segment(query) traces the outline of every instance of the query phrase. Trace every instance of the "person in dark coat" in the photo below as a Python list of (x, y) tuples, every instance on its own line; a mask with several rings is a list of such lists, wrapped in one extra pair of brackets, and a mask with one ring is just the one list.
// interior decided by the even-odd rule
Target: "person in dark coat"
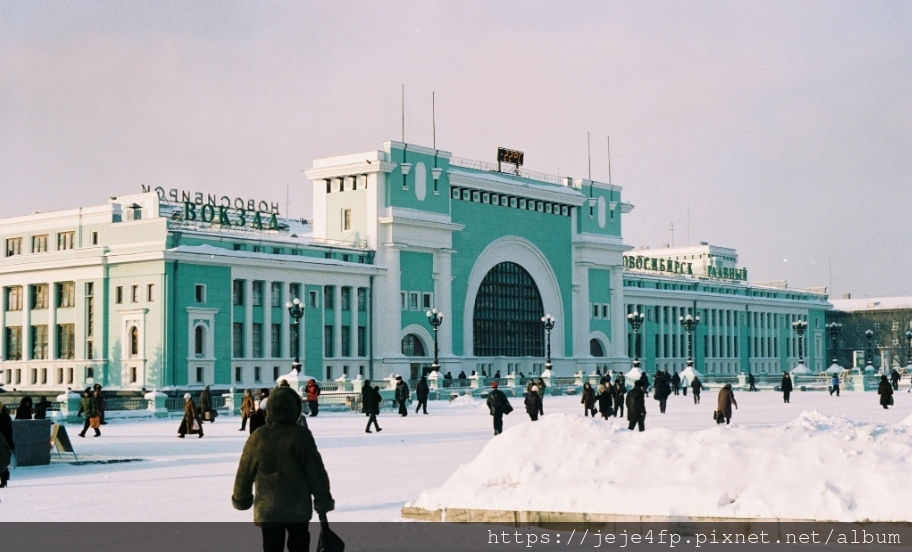
[(627, 390), (623, 377), (618, 377), (614, 383), (611, 390), (614, 407), (613, 415), (624, 417), (625, 397)]
[(105, 417), (106, 409), (106, 402), (104, 397), (102, 393), (102, 386), (96, 383), (93, 387), (93, 395), (96, 401), (96, 404), (99, 415), (100, 424), (103, 425), (107, 424)]
[[(201, 420), (205, 420), (208, 414), (210, 414), (212, 410), (212, 404), (211, 399), (210, 386), (206, 385), (200, 395), (199, 402), (199, 412)], [(215, 419), (211, 414), (209, 418), (210, 423), (214, 423)]]
[(394, 394), (399, 408), (398, 412), (400, 416), (407, 416), (408, 412), (407, 405), (410, 395), (408, 384), (403, 380), (401, 376), (396, 376), (396, 384)]
[(503, 432), (503, 415), (510, 409), (509, 402), (504, 393), (498, 389), (498, 384), (495, 380), (491, 385), (492, 389), (487, 399), (486, 404), (493, 419), (494, 431), (495, 436)]
[(645, 371), (643, 371), (638, 381), (642, 382), (642, 387), (644, 395), (648, 393), (650, 388), (650, 384), (649, 379)]
[(541, 406), (541, 397), (538, 393), (538, 387), (533, 385), (529, 391), (525, 394), (524, 403), (525, 408), (532, 422), (538, 420), (539, 413)]
[(195, 405), (192, 400), (190, 393), (185, 393), (184, 397), (185, 401), (184, 414), (178, 430), (179, 438), (185, 438), (186, 433), (197, 434), (200, 439), (204, 436), (201, 419)]
[[(0, 440), (5, 441), (0, 447), (6, 446), (10, 452), (10, 457), (15, 450), (15, 444), (13, 440), (12, 424), (12, 420), (10, 416), (9, 411), (4, 404), (0, 401)], [(11, 460), (7, 457), (6, 466), (0, 465), (0, 488), (7, 486), (7, 482), (10, 478), (10, 473), (8, 468)]]
[(882, 375), (880, 383), (879, 383), (877, 392), (880, 397), (879, 403), (883, 406), (884, 409), (888, 409), (893, 403), (893, 388), (890, 381), (889, 382), (886, 375)]
[(701, 391), (704, 387), (698, 376), (695, 375), (693, 380), (690, 385), (693, 392), (693, 396), (694, 404), (700, 404), (700, 395)]
[(748, 391), (754, 391), (754, 392), (758, 391), (755, 385), (756, 381), (755, 377), (752, 373), (748, 373), (748, 381), (749, 387)]
[(255, 402), (250, 389), (246, 389), (244, 392), (240, 409), (240, 413), (242, 418), (242, 425), (239, 431), (243, 431), (246, 430), (247, 423), (255, 411)]
[(266, 410), (268, 403), (269, 390), (264, 388), (259, 391), (259, 401), (249, 419), (250, 424), (249, 426), (251, 434), (259, 428), (265, 425), (266, 421)]
[(595, 393), (588, 381), (583, 384), (581, 403), (584, 407), (585, 416), (590, 416), (595, 417), (596, 413), (595, 404)]
[(20, 401), (19, 405), (16, 411), (15, 418), (17, 420), (28, 420), (32, 419), (32, 410), (33, 402), (30, 396), (24, 396)]
[(253, 507), (254, 523), (261, 527), (264, 552), (283, 552), (286, 546), (289, 552), (307, 552), (310, 546), (309, 522), (315, 509), (322, 522), (326, 517), (326, 513), (334, 509), (335, 503), (330, 490), (330, 481), (313, 436), (308, 428), (297, 424), (302, 417), (303, 402), (296, 392), (289, 387), (281, 387), (273, 391), (267, 402), (267, 423), (247, 439), (239, 464), (232, 494), (232, 505), (235, 509), (246, 510)]
[(645, 398), (645, 394), (643, 390), (643, 382), (641, 378), (635, 382), (634, 387), (627, 395), (626, 400), (628, 427), (629, 430), (633, 430), (635, 426), (638, 426), (640, 432), (644, 431), (644, 423), (646, 415)]
[(466, 379), (466, 375), (464, 371), (460, 371), (460, 372), (457, 377), (457, 379), (463, 380)]
[[(85, 437), (86, 432), (92, 424), (93, 417), (94, 418), (100, 417), (97, 410), (97, 404), (93, 391), (88, 387), (83, 393), (83, 397), (81, 400), (79, 410), (77, 414), (81, 413), (84, 415), (85, 419), (83, 430), (79, 434), (80, 437)], [(99, 427), (95, 427), (95, 438), (101, 435)]]
[(427, 415), (427, 404), (429, 393), (429, 387), (427, 382), (427, 378), (423, 376), (416, 386), (416, 392), (418, 404), (415, 413), (417, 413), (423, 408), (423, 413)]
[(369, 417), (365, 431), (367, 433), (372, 433), (371, 426), (373, 424), (377, 432), (382, 431), (377, 420), (380, 410), (380, 404), (382, 400), (378, 386), (372, 388), (370, 380), (366, 380), (361, 390), (362, 412)]
[(611, 385), (610, 384), (599, 384), (597, 391), (596, 400), (598, 404), (598, 409), (603, 419), (606, 419), (610, 416), (614, 416), (614, 408), (612, 402), (613, 393), (611, 391)]
[(654, 399), (659, 401), (660, 413), (665, 413), (667, 400), (671, 393), (671, 387), (665, 373), (657, 371), (654, 378)]
[(783, 393), (783, 397), (784, 403), (790, 403), (790, 394), (793, 388), (792, 381), (789, 373), (784, 371), (780, 387)]
[(890, 376), (892, 384), (894, 390), (899, 390), (900, 372), (895, 368), (891, 370), (891, 376)]
[(671, 377), (671, 384), (673, 392), (675, 396), (679, 395), (681, 384), (681, 379), (679, 375), (675, 369)]
[(725, 418), (725, 423), (729, 425), (732, 414), (732, 404), (737, 410), (738, 406), (734, 397), (732, 387), (730, 383), (726, 383), (719, 393), (717, 403), (717, 412)]
[(543, 378), (539, 377), (535, 384), (538, 388), (538, 393), (541, 400), (540, 404), (539, 415), (543, 416), (543, 401), (547, 386)]
[(45, 397), (41, 395), (38, 402), (34, 406), (35, 413), (34, 415), (34, 419), (47, 419), (47, 410), (52, 404), (51, 402), (47, 401)]

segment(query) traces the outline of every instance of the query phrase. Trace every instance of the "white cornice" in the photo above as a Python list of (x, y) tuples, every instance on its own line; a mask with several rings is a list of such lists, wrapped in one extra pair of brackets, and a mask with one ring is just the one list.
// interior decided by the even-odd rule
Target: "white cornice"
[(362, 174), (385, 173), (389, 173), (393, 171), (398, 164), (387, 161), (373, 160), (366, 160), (359, 163), (347, 164), (327, 167), (311, 168), (303, 171), (308, 178), (312, 180), (317, 180)]
[(384, 150), (389, 151), (394, 148), (397, 149), (405, 149), (406, 153), (418, 153), (432, 156), (436, 155), (438, 158), (445, 159), (449, 159), (452, 157), (452, 153), (444, 150), (437, 150), (420, 145), (395, 141), (387, 141), (383, 143)]
[(633, 247), (623, 242), (622, 238), (614, 236), (607, 236), (586, 233), (582, 234), (575, 234), (571, 237), (574, 248), (588, 248), (607, 249), (613, 251), (623, 252), (632, 250)]
[(374, 275), (382, 273), (386, 270), (378, 266), (358, 263), (346, 263), (342, 261), (301, 256), (277, 256), (271, 259), (265, 255), (261, 257), (247, 257), (232, 255), (220, 255), (216, 252), (198, 253), (187, 251), (166, 251), (164, 255), (164, 261), (180, 261), (201, 264), (262, 269), (292, 269), (328, 273), (337, 273), (341, 271), (349, 274)]
[(400, 225), (421, 227), (427, 229), (443, 230), (451, 232), (458, 232), (464, 229), (466, 225), (451, 222), (449, 216), (407, 209), (396, 208), (392, 210), (392, 216), (382, 217), (378, 217), (378, 223), (382, 225)]
[(553, 192), (543, 187), (535, 186), (520, 182), (502, 182), (481, 176), (469, 175), (468, 173), (448, 171), (450, 186), (466, 187), (479, 190), (520, 197), (552, 202), (579, 207), (583, 205), (587, 198), (574, 189), (570, 188), (556, 188)]

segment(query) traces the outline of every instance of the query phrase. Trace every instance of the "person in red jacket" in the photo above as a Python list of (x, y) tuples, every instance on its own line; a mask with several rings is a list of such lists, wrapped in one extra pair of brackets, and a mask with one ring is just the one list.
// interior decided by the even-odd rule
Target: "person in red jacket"
[(310, 379), (305, 387), (306, 400), (307, 399), (311, 417), (314, 417), (318, 415), (318, 398), (321, 391), (319, 386), (314, 379)]

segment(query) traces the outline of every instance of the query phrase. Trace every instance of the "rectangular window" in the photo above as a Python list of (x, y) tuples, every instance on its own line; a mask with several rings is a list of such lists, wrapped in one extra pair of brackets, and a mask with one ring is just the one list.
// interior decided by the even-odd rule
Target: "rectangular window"
[(196, 382), (198, 383), (202, 383), (203, 381), (204, 370), (203, 367), (196, 367)]
[(325, 375), (326, 373), (325, 379), (330, 382), (333, 378), (333, 370), (332, 366), (327, 366), (325, 369)]
[(263, 252), (263, 248), (262, 246), (254, 245), (253, 248), (253, 252), (258, 253)]
[(409, 308), (412, 310), (419, 310), (419, 292), (410, 292), (409, 297)]
[(341, 309), (344, 311), (351, 311), (351, 287), (341, 287)]
[(282, 292), (283, 286), (281, 282), (271, 282), (271, 307), (281, 307), (283, 304)]
[(263, 358), (263, 325), (260, 323), (252, 323), (252, 358)]
[(600, 316), (600, 309), (598, 304), (593, 304), (593, 315), (592, 313), (593, 318), (599, 318)]
[(602, 318), (606, 319), (610, 319), (610, 314), (609, 305), (603, 303), (602, 308)]
[(342, 209), (341, 218), (341, 227), (343, 231), (351, 230), (351, 209)]
[(236, 358), (244, 358), (244, 324), (241, 322), (234, 322), (232, 328), (232, 335), (233, 357)]
[(324, 357), (329, 358), (334, 357), (333, 330), (333, 326), (324, 326)]
[(255, 365), (254, 370), (254, 381), (256, 382), (260, 382), (261, 380), (261, 367)]
[(61, 386), (64, 382), (64, 369), (62, 368), (58, 368), (57, 370), (57, 374), (56, 383)]
[(245, 289), (246, 281), (237, 279), (233, 281), (233, 288), (232, 293), (233, 301), (233, 305), (238, 306), (243, 306), (244, 304)]
[(14, 361), (22, 360), (22, 326), (7, 326), (5, 333), (5, 351), (4, 356), (6, 360)]
[(36, 235), (32, 236), (31, 240), (32, 250), (31, 248), (32, 253), (38, 253), (47, 252), (48, 248), (48, 237), (47, 233), (42, 235)]
[(147, 284), (146, 291), (146, 298), (147, 302), (153, 302), (154, 300), (154, 284)]
[(73, 368), (68, 368), (67, 371), (67, 384), (71, 384), (74, 383), (74, 375), (75, 369)]
[(196, 303), (200, 304), (204, 304), (206, 301), (206, 285), (202, 284), (195, 284), (195, 299)]
[(31, 348), (32, 352), (31, 359), (38, 360), (43, 360), (48, 358), (48, 329), (47, 325), (39, 325), (35, 326), (31, 326)]
[(235, 243), (234, 245), (233, 243), (233, 250), (236, 251), (243, 251), (246, 249), (245, 248), (244, 244), (239, 244)]
[(430, 293), (423, 293), (422, 296), (422, 308), (425, 309), (431, 309), (432, 307), (432, 294)]
[(75, 282), (62, 282), (57, 285), (57, 308), (69, 308), (75, 306)]
[(239, 384), (242, 380), (242, 368), (238, 366), (235, 367), (234, 376), (234, 381)]
[(57, 234), (57, 247), (58, 251), (69, 250), (74, 249), (74, 245), (75, 231), (68, 231), (66, 232), (61, 232)]
[(59, 324), (57, 327), (57, 359), (75, 359), (75, 324)]
[(273, 380), (278, 380), (280, 373), (280, 367), (278, 366), (273, 366)]
[(324, 309), (329, 310), (333, 309), (333, 299), (335, 290), (335, 286), (324, 286)]
[(525, 210), (527, 207), (527, 200), (523, 198), (519, 199), (519, 209), (521, 209)]
[(139, 286), (137, 285), (132, 285), (131, 288), (131, 303), (135, 303), (139, 302)]
[(48, 284), (36, 284), (31, 286), (32, 292), (31, 309), (46, 309), (48, 306)]
[(117, 286), (115, 289), (115, 303), (118, 304), (122, 304), (123, 302), (123, 286)]
[(351, 352), (350, 347), (350, 326), (341, 326), (341, 356), (349, 357)]
[(405, 291), (401, 292), (401, 309), (405, 310), (406, 308), (407, 310), (407, 295)]
[(264, 281), (253, 281), (252, 286), (252, 306), (262, 306), (263, 302)]
[(366, 311), (367, 293), (367, 288), (358, 288), (357, 292), (357, 296), (358, 306), (357, 304), (358, 311), (362, 312)]
[(99, 241), (99, 235), (98, 231), (94, 231), (92, 232), (91, 233), (91, 245), (98, 245)]
[(289, 300), (296, 298), (300, 298), (301, 296), (300, 288), (300, 284), (296, 283), (289, 283), (288, 288), (288, 294)]
[(22, 286), (14, 286), (6, 288), (6, 309), (9, 311), (18, 311), (22, 310), (22, 293), (23, 289)]
[(21, 254), (22, 237), (17, 237), (15, 238), (7, 238), (6, 241), (5, 256), (8, 257), (19, 255)]
[(315, 308), (318, 307), (318, 295), (316, 291), (311, 291), (309, 292), (310, 306)]
[(366, 326), (358, 326), (357, 345), (357, 355), (361, 357), (366, 357)]
[[(138, 380), (138, 371), (137, 367), (133, 366), (135, 367), (131, 367), (130, 374), (130, 382), (135, 384)], [(137, 213), (139, 212), (137, 209)]]
[(271, 345), (270, 350), (272, 358), (281, 358), (281, 338), (282, 328), (281, 324), (272, 323), (271, 328)]

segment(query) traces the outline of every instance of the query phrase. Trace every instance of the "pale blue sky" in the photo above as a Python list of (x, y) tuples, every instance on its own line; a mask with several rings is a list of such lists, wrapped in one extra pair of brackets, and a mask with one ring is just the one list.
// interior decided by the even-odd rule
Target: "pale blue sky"
[(524, 150), (527, 169), (577, 177), (587, 177), (586, 132), (592, 132), (592, 178), (608, 181), (606, 136), (611, 135), (612, 179), (636, 207), (625, 219), (624, 238), (630, 245), (658, 247), (673, 240), (668, 225), (675, 224), (674, 246), (704, 241), (737, 249), (752, 280), (786, 279), (792, 287), (830, 285), (831, 296), (912, 295), (907, 258), (912, 188), (912, 2), (303, 2), (26, 2), (0, 1), (0, 217), (103, 203), (109, 196), (137, 192), (143, 184), (266, 199), (285, 205), (286, 187), (291, 189), (291, 215), (309, 216), (309, 183), (301, 172), (314, 158), (377, 149), (384, 140), (401, 138), (400, 85), (406, 85), (406, 141), (431, 146), (431, 93), (436, 92), (437, 146), (461, 157), (493, 161), (498, 145)]

